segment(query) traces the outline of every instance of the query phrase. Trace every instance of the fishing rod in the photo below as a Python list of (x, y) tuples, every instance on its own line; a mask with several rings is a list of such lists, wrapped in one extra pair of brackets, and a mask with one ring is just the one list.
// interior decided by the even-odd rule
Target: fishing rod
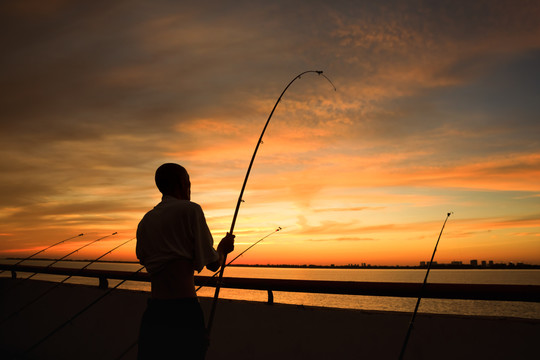
[[(76, 235), (60, 241), (45, 248), (40, 250), (33, 254), (15, 263), (14, 266), (18, 265), (25, 261), (26, 261), (43, 252), (53, 247), (61, 244), (69, 240), (86, 235), (82, 233), (77, 235)], [(6, 270), (2, 270), (1, 272), (0, 270), (0, 274), (4, 272)]]
[(9, 316), (0, 321), (0, 325), (14, 316), (27, 308), (45, 296), (50, 292), (58, 287), (74, 276), (76, 276), (82, 272), (82, 271), (98, 261), (115, 250), (128, 243), (134, 240), (136, 238), (134, 237), (118, 245), (90, 262), (81, 268), (74, 274), (68, 276), (61, 281), (57, 283), (53, 286), (37, 297), (25, 305), (9, 315)]
[[(279, 226), (277, 229), (264, 236), (264, 237), (260, 239), (247, 248), (226, 264), (225, 266), (228, 266), (241, 256), (246, 252), (265, 239), (283, 229)], [(195, 290), (196, 292), (206, 285), (207, 283), (203, 285), (201, 285)], [(219, 272), (215, 272), (210, 278), (210, 279), (215, 277), (218, 273)]]
[[(226, 266), (228, 266), (241, 256), (260, 242), (279, 231), (283, 229), (279, 226), (277, 229), (264, 236), (264, 237), (260, 239), (247, 248), (233, 259), (226, 264)], [(137, 339), (136, 341), (131, 344), (125, 351), (116, 358), (116, 360), (122, 359), (127, 353), (137, 345), (138, 341)], [(208, 282), (203, 285), (199, 286), (195, 291), (196, 292), (206, 285)], [(211, 278), (215, 277), (218, 273), (219, 272), (215, 272), (212, 276)]]
[(448, 212), (442, 227), (434, 249), (431, 259), (428, 265), (427, 271), (421, 288), (419, 294), (413, 314), (411, 318), (404, 342), (402, 346), (401, 351), (399, 356), (399, 360), (402, 360), (406, 349), (413, 325), (419, 306), (427, 281), (428, 276), (430, 271), (437, 248), (440, 239), (444, 229), (446, 223), (449, 217), (454, 212)]
[[(238, 199), (232, 221), (229, 233), (233, 234), (236, 221), (240, 206), (243, 200), (242, 198), (256, 155), (267, 127), (271, 119), (278, 104), (287, 90), (296, 80), (301, 78), (304, 74), (311, 73), (315, 73), (325, 78), (331, 84), (335, 91), (337, 90), (329, 78), (323, 75), (323, 71), (308, 70), (301, 73), (292, 79), (284, 89), (275, 104), (265, 124), (258, 140), (246, 173), (244, 180)], [(207, 334), (210, 334), (214, 319), (217, 302), (219, 296), (220, 286), (223, 276), (224, 270), (226, 266), (221, 266), (219, 273), (219, 279), (216, 287), (212, 306), (207, 327)], [(225, 253), (222, 264), (226, 265), (227, 255)]]
[[(96, 299), (59, 326), (35, 343), (22, 354), (22, 358), (40, 345), (60, 330), (84, 313), (93, 306), (112, 292), (127, 281), (132, 279), (141, 271), (146, 267), (142, 266), (134, 272), (127, 278), (123, 280), (98, 297)], [(15, 356), (14, 360), (17, 358)]]
[[(64, 256), (59, 259), (55, 260), (50, 264), (44, 268), (48, 268), (64, 259), (90, 245), (94, 244), (94, 243), (109, 237), (117, 234), (117, 232), (115, 232), (111, 234), (97, 239), (90, 242), (80, 247)], [(30, 279), (39, 273), (36, 272), (18, 282), (10, 289), (8, 289), (8, 291), (12, 289)]]

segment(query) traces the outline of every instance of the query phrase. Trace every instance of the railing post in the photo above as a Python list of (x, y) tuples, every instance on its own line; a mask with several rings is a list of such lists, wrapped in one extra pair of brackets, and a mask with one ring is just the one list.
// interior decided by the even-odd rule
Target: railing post
[(273, 293), (271, 289), (269, 289), (267, 290), (268, 294), (268, 303), (266, 304), (270, 305), (273, 305), (274, 301)]
[(16, 279), (17, 278), (16, 271), (13, 271), (12, 269), (11, 273), (11, 277), (12, 279)]
[(99, 277), (99, 288), (102, 289), (108, 289), (108, 279), (105, 277)]

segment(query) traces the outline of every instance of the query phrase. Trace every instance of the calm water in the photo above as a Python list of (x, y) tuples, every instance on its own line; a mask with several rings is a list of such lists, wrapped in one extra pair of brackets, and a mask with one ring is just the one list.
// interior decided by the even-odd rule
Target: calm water
[[(386, 282), (423, 282), (426, 270), (418, 269), (339, 269), (230, 267), (225, 270), (225, 277), (241, 277), (287, 279)], [(274, 292), (274, 301), (278, 303), (330, 307), (375, 310), (412, 312), (417, 299), (386, 297)], [(431, 313), (518, 317), (540, 319), (540, 303), (468, 300), (454, 300), (422, 299), (418, 312)], [(502, 284), (540, 285), (540, 270), (500, 270), (496, 269), (452, 270), (432, 269), (427, 282), (436, 283)], [(267, 301), (267, 291), (221, 289), (220, 294), (222, 298), (258, 301)], [(139, 268), (139, 264), (102, 263), (93, 265), (89, 268), (134, 271)], [(127, 282), (121, 288), (149, 291), (149, 283)], [(73, 278), (67, 282), (98, 285), (97, 279)], [(86, 264), (78, 262), (60, 262), (54, 266), (80, 268)], [(63, 276), (37, 275), (33, 279), (62, 281)], [(197, 295), (213, 297), (214, 288), (202, 288)], [(47, 266), (47, 262), (29, 261), (25, 263)], [(205, 270), (200, 274), (209, 276), (213, 274)], [(110, 287), (114, 286), (118, 282), (110, 281)], [(9, 273), (4, 273), (0, 276), (9, 276)]]

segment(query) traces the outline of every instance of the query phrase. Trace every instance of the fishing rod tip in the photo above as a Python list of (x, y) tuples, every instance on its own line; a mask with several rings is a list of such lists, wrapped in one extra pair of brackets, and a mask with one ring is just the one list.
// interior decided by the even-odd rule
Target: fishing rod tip
[(85, 233), (81, 233), (77, 236), (83, 236), (84, 234)]
[(317, 73), (325, 78), (326, 78), (326, 80), (330, 83), (334, 90), (335, 91), (337, 92), (337, 89), (333, 83), (328, 77), (323, 74), (323, 71), (314, 71)]
[(115, 232), (111, 235), (116, 235), (118, 233), (116, 232)]

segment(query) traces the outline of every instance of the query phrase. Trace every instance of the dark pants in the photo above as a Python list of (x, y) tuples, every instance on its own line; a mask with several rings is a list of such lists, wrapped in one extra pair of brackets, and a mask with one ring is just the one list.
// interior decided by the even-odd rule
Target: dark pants
[(149, 299), (147, 307), (142, 317), (138, 347), (138, 359), (204, 359), (206, 343), (204, 316), (197, 298), (187, 298), (183, 299)]

